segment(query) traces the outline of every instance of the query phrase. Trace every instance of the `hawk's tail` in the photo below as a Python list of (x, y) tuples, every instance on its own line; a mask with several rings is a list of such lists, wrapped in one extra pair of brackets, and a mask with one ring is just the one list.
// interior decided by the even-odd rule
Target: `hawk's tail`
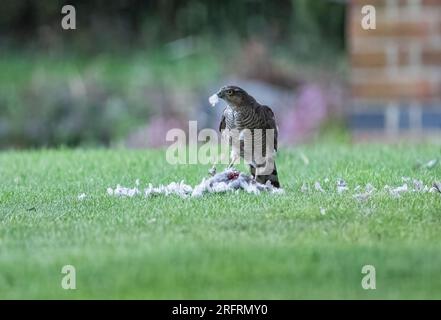
[(268, 181), (276, 188), (280, 188), (280, 184), (279, 182), (277, 168), (275, 162), (274, 164), (274, 168), (271, 174), (267, 175), (257, 175), (257, 178), (256, 175), (256, 168), (251, 165), (250, 166), (250, 170), (253, 177), (255, 177), (257, 182), (264, 184)]

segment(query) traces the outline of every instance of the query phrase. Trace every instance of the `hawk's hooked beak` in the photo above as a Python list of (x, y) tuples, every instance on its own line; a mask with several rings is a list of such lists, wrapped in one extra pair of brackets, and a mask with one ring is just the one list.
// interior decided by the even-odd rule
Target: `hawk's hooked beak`
[(225, 94), (221, 88), (218, 92), (209, 97), (209, 102), (213, 107), (219, 102), (219, 98), (223, 99), (225, 96)]

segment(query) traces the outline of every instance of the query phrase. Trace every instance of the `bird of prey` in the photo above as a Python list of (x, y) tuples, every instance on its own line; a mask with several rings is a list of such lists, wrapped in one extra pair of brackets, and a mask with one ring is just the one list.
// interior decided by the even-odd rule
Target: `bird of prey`
[(216, 94), (215, 98), (221, 98), (228, 104), (223, 112), (220, 124), (219, 129), (223, 137), (225, 137), (232, 148), (230, 163), (230, 168), (239, 157), (244, 158), (246, 163), (249, 165), (251, 174), (256, 181), (264, 184), (268, 181), (275, 187), (280, 188), (277, 170), (274, 160), (274, 156), (277, 150), (278, 131), (274, 114), (270, 107), (260, 104), (250, 95), (244, 90), (236, 86), (223, 86)]

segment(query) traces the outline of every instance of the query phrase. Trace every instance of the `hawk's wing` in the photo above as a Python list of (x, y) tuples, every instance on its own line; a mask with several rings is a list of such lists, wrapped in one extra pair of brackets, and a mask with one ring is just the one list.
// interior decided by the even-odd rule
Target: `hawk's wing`
[(225, 108), (223, 112), (222, 111), (222, 116), (221, 121), (219, 127), (219, 131), (222, 132), (226, 127), (225, 111)]
[(263, 105), (261, 105), (257, 110), (262, 120), (263, 118), (265, 123), (265, 128), (262, 129), (274, 129), (274, 147), (277, 152), (278, 146), (278, 129), (276, 123), (275, 116), (271, 108), (267, 106)]

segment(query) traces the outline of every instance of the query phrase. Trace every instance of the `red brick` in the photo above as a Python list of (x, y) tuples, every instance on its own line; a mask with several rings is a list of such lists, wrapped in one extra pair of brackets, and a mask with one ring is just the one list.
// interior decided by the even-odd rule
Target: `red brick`
[[(376, 8), (385, 6), (386, 4), (389, 0), (350, 0), (350, 4), (353, 6), (357, 6), (361, 7), (365, 5), (372, 5), (376, 7)], [(397, 2), (398, 6), (406, 6), (407, 4), (407, 0), (398, 0)], [(434, 0), (436, 1), (438, 0)]]
[(409, 142), (420, 143), (424, 142), (439, 143), (439, 133), (426, 131), (427, 132), (404, 132), (402, 131), (398, 134), (387, 134), (387, 131), (379, 130), (381, 131), (353, 131), (352, 138), (353, 142), (360, 143), (367, 143), (378, 142), (390, 144), (402, 143), (404, 142), (408, 143)]
[(387, 62), (386, 52), (358, 52), (356, 53), (351, 54), (351, 63), (352, 67), (358, 67), (362, 68), (371, 67), (382, 67), (386, 66)]
[(429, 81), (424, 79), (406, 80), (382, 80), (359, 83), (352, 83), (352, 93), (354, 97), (361, 98), (384, 99), (429, 99), (436, 96), (436, 91), (434, 87)]
[(424, 6), (435, 6), (440, 7), (441, 5), (441, 1), (439, 0), (421, 0), (421, 5)]
[[(351, 64), (353, 68), (376, 68), (387, 67), (388, 63), (387, 53), (380, 51), (374, 52), (359, 51), (361, 52), (355, 52), (350, 55), (351, 60)], [(397, 65), (402, 66), (408, 64), (409, 58), (409, 54), (407, 50), (403, 48), (399, 48), (397, 55)]]
[(434, 65), (441, 66), (441, 48), (435, 49), (437, 48), (430, 48), (426, 47), (422, 49), (422, 60), (423, 64), (430, 65)]
[(364, 30), (361, 25), (361, 18), (353, 17), (351, 21), (350, 32), (351, 36), (368, 37), (424, 37), (430, 34), (430, 26), (428, 22), (423, 20), (417, 21), (410, 21), (398, 20), (396, 21), (388, 20), (384, 17), (377, 15), (376, 24), (376, 29)]

